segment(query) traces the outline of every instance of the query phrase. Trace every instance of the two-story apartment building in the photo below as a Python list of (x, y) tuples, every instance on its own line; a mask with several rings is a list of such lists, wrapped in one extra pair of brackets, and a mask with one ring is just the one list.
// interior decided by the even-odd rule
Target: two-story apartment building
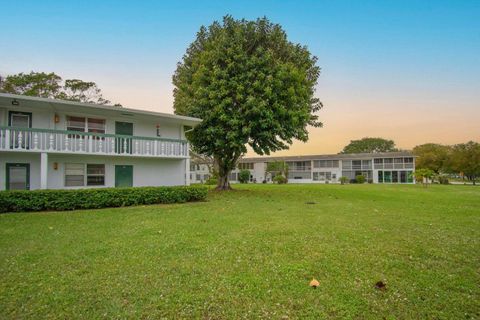
[(238, 173), (242, 170), (250, 170), (250, 181), (260, 183), (264, 181), (271, 182), (275, 173), (267, 171), (268, 162), (285, 161), (288, 166), (288, 183), (339, 183), (342, 176), (346, 177), (349, 180), (355, 179), (356, 176), (363, 175), (367, 181), (374, 183), (415, 183), (412, 174), (415, 169), (415, 158), (411, 152), (388, 152), (386, 153), (335, 154), (325, 155), (270, 157), (244, 158), (239, 161), (237, 168), (230, 174), (230, 182), (238, 182)]
[(211, 165), (210, 165), (203, 163), (195, 163), (191, 162), (190, 167), (190, 182), (193, 183), (203, 183), (208, 180), (211, 176)]
[(0, 189), (51, 189), (101, 187), (154, 186), (169, 185), (188, 185), (190, 181), (189, 145), (185, 138), (185, 131), (200, 123), (200, 119), (182, 116), (118, 107), (0, 93)]

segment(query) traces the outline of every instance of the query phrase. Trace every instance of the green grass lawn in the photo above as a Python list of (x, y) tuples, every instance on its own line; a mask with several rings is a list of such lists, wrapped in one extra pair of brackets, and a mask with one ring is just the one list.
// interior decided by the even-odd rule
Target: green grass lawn
[[(210, 194), (208, 202), (67, 212), (0, 214), (0, 318), (59, 318), (66, 319), (127, 318), (271, 318), (275, 319), (316, 318), (480, 319), (480, 187), (463, 186), (363, 185), (247, 185), (235, 187), (236, 191)], [(320, 287), (315, 290), (307, 286), (313, 276), (320, 281)], [(381, 292), (373, 286), (379, 279), (386, 283), (387, 289)]]

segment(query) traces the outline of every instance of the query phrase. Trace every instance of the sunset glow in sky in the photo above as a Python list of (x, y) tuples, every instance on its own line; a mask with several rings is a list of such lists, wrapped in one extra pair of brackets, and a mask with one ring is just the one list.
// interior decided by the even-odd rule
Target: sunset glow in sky
[(319, 114), (325, 127), (310, 130), (310, 141), (306, 143), (297, 142), (288, 150), (277, 155), (337, 153), (351, 140), (371, 136), (393, 139), (401, 149), (428, 142), (451, 144), (473, 140), (480, 141), (480, 1), (299, 1), (34, 1), (0, 1), (3, 13), (0, 22), (1, 47), (0, 54), (0, 75), (34, 71), (54, 72), (65, 78), (76, 78), (96, 82), (109, 100), (129, 107), (172, 113), (173, 100), (171, 78), (176, 66), (201, 25), (208, 25), (229, 13), (236, 18), (254, 19), (263, 16), (282, 25), (291, 41), (307, 45), (310, 51), (318, 57), (322, 70), (316, 94), (326, 106)]

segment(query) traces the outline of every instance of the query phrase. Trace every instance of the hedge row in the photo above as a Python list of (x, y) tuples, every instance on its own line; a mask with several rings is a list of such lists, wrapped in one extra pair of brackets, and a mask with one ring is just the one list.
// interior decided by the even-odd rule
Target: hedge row
[(206, 199), (208, 188), (203, 186), (181, 186), (177, 187), (144, 187), (122, 188), (103, 188), (87, 189), (65, 190), (45, 190), (23, 191), (0, 191), (0, 213), (9, 212), (59, 210), (92, 209), (152, 204), (182, 203), (192, 201), (198, 201)]

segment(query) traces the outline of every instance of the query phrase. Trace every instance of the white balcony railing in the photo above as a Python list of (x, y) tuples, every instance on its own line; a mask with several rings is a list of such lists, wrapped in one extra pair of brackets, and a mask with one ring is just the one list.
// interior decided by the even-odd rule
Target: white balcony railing
[(21, 128), (0, 126), (0, 150), (63, 153), (134, 156), (153, 157), (183, 158), (188, 157), (188, 143), (184, 140), (131, 136), (108, 134), (88, 133), (84, 132), (43, 129)]

